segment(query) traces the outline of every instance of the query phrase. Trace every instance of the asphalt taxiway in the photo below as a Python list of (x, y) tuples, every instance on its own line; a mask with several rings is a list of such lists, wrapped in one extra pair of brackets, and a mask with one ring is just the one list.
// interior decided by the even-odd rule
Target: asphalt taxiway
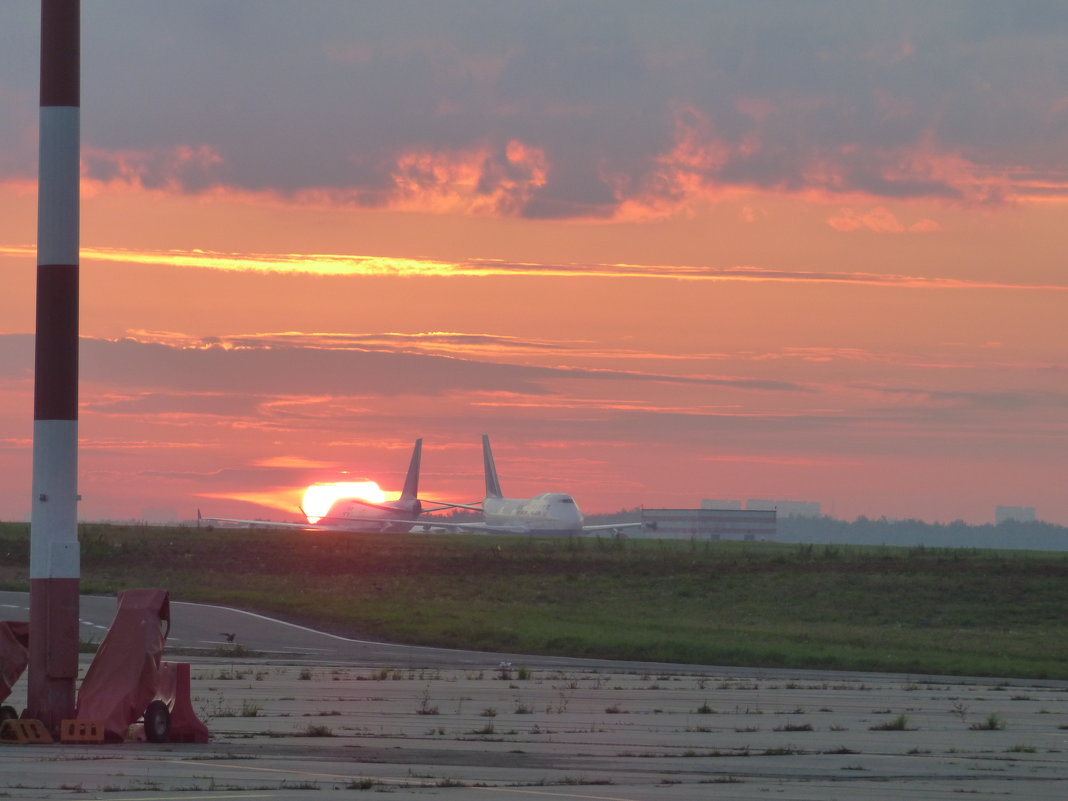
[[(784, 798), (789, 799), (933, 799), (950, 797), (1060, 799), (1068, 798), (1068, 683), (649, 664), (496, 654), (401, 646), (339, 637), (236, 610), (174, 603), (169, 646), (192, 656), (171, 657), (191, 661), (193, 705), (212, 733), (212, 741), (202, 745), (0, 745), (0, 798), (228, 799), (319, 799), (385, 791), (393, 798), (513, 799), (527, 797), (611, 801)], [(114, 614), (115, 599), (86, 596), (81, 605), (83, 638), (99, 640)], [(0, 592), (0, 619), (26, 619), (26, 594)], [(7, 703), (24, 704), (24, 678)]]

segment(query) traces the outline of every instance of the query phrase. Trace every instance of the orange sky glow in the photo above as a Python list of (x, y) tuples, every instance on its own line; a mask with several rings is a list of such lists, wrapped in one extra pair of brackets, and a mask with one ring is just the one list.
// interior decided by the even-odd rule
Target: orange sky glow
[[(996, 504), (1036, 507), (1040, 519), (1068, 526), (1068, 277), (1064, 234), (1068, 197), (1067, 22), (1002, 30), (1005, 20), (969, 20), (968, 5), (905, 3), (880, 21), (825, 19), (841, 37), (792, 40), (753, 3), (668, 4), (658, 25), (625, 3), (607, 29), (546, 7), (498, 9), (467, 27), (427, 9), (428, 20), (403, 20), (388, 9), (336, 9), (283, 43), (250, 12), (241, 46), (215, 39), (209, 5), (143, 12), (128, 24), (201, 41), (203, 65), (175, 45), (136, 46), (147, 75), (131, 76), (114, 58), (106, 11), (87, 8), (82, 169), (80, 484), (83, 519), (192, 520), (196, 515), (290, 519), (323, 513), (304, 490), (367, 478), (390, 499), (399, 493), (414, 439), (424, 438), (422, 497), (473, 502), (483, 496), (479, 434), (491, 435), (506, 495), (568, 490), (587, 514), (636, 507), (694, 507), (704, 498), (818, 501), (826, 514), (990, 523)], [(0, 87), (0, 266), (6, 278), (0, 348), (0, 519), (23, 519), (29, 509), (36, 237), (36, 72), (33, 13), (21, 11), (0, 46), (13, 68)], [(279, 66), (262, 60), (257, 42), (277, 48)], [(302, 5), (270, 1), (279, 14), (299, 14)], [(1004, 57), (1006, 47), (1030, 54), (1025, 64)], [(362, 15), (380, 15), (375, 42)], [(101, 86), (128, 81), (128, 99)], [(814, 24), (786, 5), (795, 26)], [(986, 84), (967, 79), (978, 62)]]

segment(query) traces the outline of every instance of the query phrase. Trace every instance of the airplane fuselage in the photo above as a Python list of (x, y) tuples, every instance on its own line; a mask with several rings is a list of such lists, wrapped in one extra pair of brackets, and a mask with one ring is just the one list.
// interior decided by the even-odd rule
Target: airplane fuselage
[(380, 503), (372, 506), (358, 500), (341, 498), (337, 500), (331, 507), (327, 514), (317, 522), (316, 527), (335, 530), (370, 532), (405, 533), (411, 531), (413, 526), (409, 521), (418, 517), (422, 510), (421, 504), (418, 499), (402, 499)]
[(570, 495), (562, 493), (544, 493), (528, 499), (513, 499), (498, 497), (486, 497), (483, 502), (483, 518), (487, 527), (522, 528), (532, 534), (568, 536), (582, 534), (583, 518), (574, 500)]

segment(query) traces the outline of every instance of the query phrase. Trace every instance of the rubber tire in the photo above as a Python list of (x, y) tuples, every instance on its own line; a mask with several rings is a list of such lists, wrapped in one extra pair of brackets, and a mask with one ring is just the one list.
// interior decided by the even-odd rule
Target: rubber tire
[(170, 712), (165, 702), (157, 699), (151, 702), (146, 709), (144, 715), (144, 729), (146, 740), (155, 743), (168, 742), (171, 726), (171, 719)]
[(0, 706), (0, 722), (17, 719), (19, 716), (15, 708), (9, 705)]

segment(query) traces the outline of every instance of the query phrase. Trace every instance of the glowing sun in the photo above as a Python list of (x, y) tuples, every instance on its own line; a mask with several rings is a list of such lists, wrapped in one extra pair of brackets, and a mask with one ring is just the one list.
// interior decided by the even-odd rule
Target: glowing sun
[(381, 503), (388, 499), (376, 482), (367, 480), (359, 482), (342, 482), (315, 484), (308, 487), (303, 497), (302, 509), (310, 524), (314, 524), (327, 514), (332, 506), (338, 499), (355, 498), (376, 503)]

